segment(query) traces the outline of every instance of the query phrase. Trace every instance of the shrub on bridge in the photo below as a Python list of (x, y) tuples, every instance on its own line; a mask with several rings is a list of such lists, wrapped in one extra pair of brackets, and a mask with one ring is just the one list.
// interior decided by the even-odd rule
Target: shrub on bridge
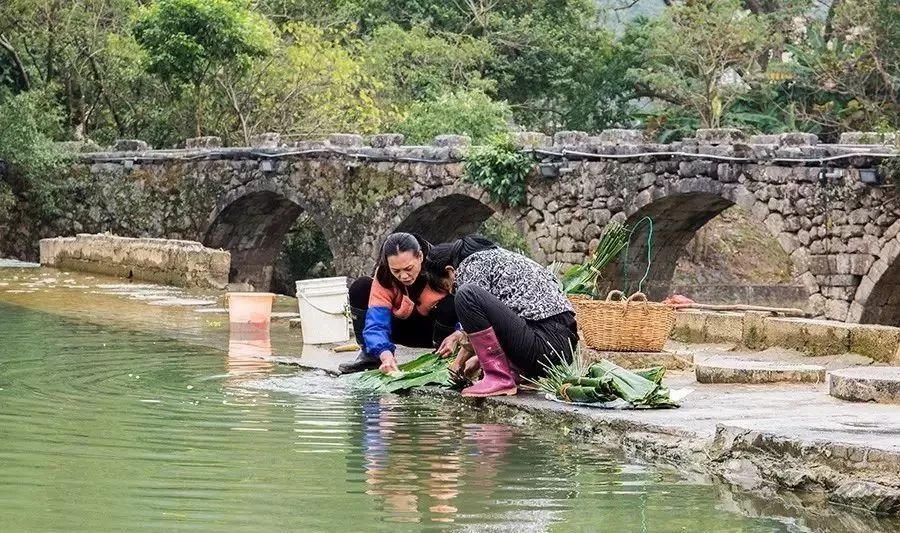
[(487, 145), (473, 147), (466, 158), (464, 179), (486, 189), (494, 202), (510, 206), (522, 205), (525, 201), (527, 185), (525, 180), (535, 167), (534, 158), (529, 154), (521, 152), (514, 144), (510, 136), (506, 134), (495, 138)]

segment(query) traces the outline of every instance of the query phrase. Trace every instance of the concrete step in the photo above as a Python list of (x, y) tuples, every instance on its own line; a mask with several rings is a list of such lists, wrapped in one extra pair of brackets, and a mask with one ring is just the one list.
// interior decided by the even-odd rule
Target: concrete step
[(698, 382), (707, 384), (718, 383), (738, 383), (751, 384), (783, 382), (823, 383), (826, 377), (826, 370), (824, 366), (776, 361), (761, 361), (744, 359), (733, 357), (711, 357), (700, 360), (695, 360), (695, 374)]
[(882, 367), (874, 366), (848, 368), (829, 372), (830, 392), (831, 396), (848, 401), (886, 403), (900, 403), (900, 367)]
[(675, 352), (666, 350), (659, 352), (622, 352), (600, 351), (582, 347), (581, 352), (586, 365), (605, 359), (624, 368), (631, 369), (638, 369), (662, 366), (669, 370), (689, 369), (693, 361), (693, 355), (686, 352)]

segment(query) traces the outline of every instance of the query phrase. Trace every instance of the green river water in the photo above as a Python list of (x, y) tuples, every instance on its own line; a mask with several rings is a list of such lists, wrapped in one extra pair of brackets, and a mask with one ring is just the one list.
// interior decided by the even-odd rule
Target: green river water
[[(811, 531), (801, 519), (764, 515), (765, 501), (734, 494), (722, 486), (627, 461), (615, 452), (577, 445), (560, 436), (507, 425), (448, 401), (400, 396), (371, 397), (346, 389), (341, 381), (316, 371), (301, 371), (258, 358), (259, 344), (233, 342), (227, 351), (220, 322), (157, 309), (139, 301), (97, 291), (95, 278), (62, 277), (42, 270), (0, 269), (0, 530), (5, 531), (619, 531), (724, 531), (738, 532)], [(136, 330), (109, 318), (112, 313), (142, 327)], [(293, 342), (275, 331), (271, 342)]]

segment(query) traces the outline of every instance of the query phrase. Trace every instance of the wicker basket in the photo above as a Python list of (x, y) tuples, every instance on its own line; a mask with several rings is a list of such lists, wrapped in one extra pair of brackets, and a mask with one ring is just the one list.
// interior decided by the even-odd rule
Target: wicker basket
[(643, 293), (637, 292), (626, 299), (621, 291), (614, 290), (609, 293), (605, 301), (574, 296), (569, 298), (575, 309), (579, 326), (582, 332), (584, 342), (591, 348), (603, 351), (644, 352), (657, 352), (661, 351), (674, 325), (675, 319), (675, 309), (667, 304), (649, 302)]

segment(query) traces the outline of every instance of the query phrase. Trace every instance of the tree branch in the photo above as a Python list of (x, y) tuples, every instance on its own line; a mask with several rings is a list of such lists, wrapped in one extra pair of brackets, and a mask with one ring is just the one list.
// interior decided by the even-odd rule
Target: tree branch
[(0, 48), (4, 49), (10, 57), (18, 77), (17, 88), (21, 91), (27, 91), (31, 89), (30, 79), (20, 57), (15, 49), (5, 35), (0, 34)]

